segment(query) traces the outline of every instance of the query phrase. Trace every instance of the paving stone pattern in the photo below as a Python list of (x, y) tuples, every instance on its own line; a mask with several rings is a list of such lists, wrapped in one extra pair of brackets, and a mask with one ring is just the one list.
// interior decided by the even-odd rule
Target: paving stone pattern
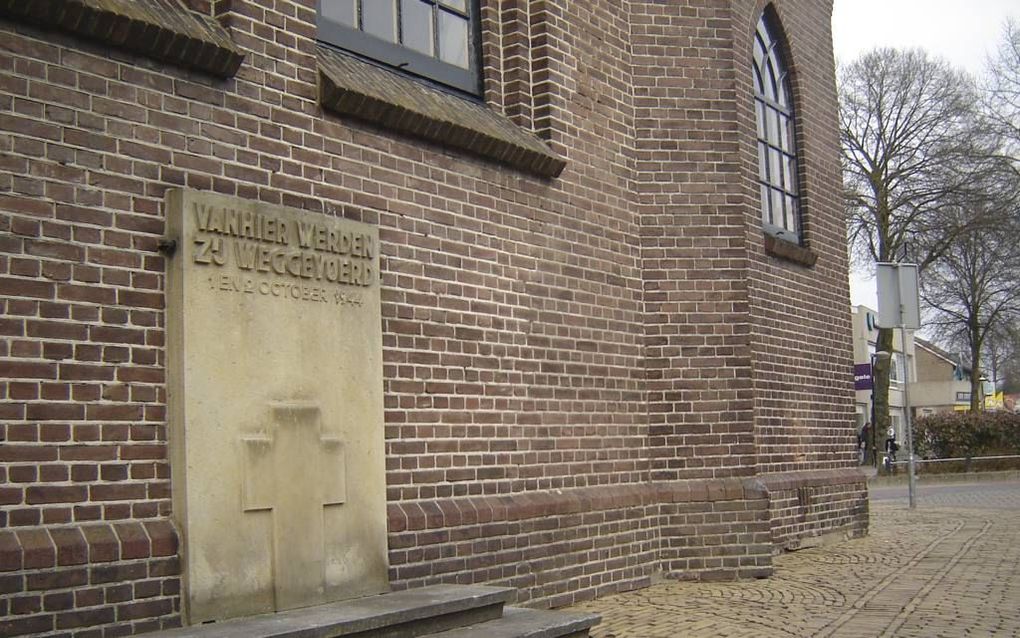
[(778, 557), (773, 579), (730, 583), (662, 583), (643, 590), (608, 597), (574, 607), (603, 615), (603, 622), (591, 634), (596, 638), (650, 638), (673, 636), (1020, 636), (1020, 577), (1016, 569), (1020, 556), (1020, 483), (984, 487), (960, 486), (932, 491), (923, 502), (929, 504), (911, 512), (897, 500), (873, 502), (870, 536), (832, 546), (808, 549)]

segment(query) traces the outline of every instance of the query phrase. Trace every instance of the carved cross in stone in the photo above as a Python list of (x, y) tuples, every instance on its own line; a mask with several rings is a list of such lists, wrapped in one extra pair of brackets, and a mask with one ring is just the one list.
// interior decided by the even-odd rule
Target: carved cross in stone
[(346, 501), (344, 445), (340, 440), (322, 433), (319, 406), (309, 403), (271, 403), (272, 426), (269, 432), (243, 436), (242, 445), (245, 458), (242, 498), (244, 512), (272, 510), (273, 526), (273, 575), (276, 609), (281, 610), (310, 605), (322, 601), (325, 581), (324, 536), (324, 507), (340, 505)]

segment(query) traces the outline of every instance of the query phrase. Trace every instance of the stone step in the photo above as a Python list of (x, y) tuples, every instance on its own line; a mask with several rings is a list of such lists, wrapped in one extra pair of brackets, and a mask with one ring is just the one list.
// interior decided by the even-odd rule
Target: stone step
[(476, 625), (453, 629), (429, 635), (429, 638), (588, 638), (590, 628), (600, 622), (600, 617), (596, 615), (506, 607), (501, 618)]
[[(515, 594), (512, 588), (466, 585), (437, 585), (270, 614), (180, 628), (154, 634), (162, 638), (413, 638), (456, 628), (480, 624), (502, 617), (504, 603)], [(564, 634), (549, 634), (556, 637)]]

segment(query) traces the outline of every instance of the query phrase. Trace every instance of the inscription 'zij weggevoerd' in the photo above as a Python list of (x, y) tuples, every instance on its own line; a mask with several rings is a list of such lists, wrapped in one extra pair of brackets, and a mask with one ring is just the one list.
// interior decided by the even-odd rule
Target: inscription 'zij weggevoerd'
[(192, 260), (195, 264), (214, 267), (217, 271), (208, 277), (209, 286), (215, 290), (327, 303), (360, 305), (360, 297), (339, 287), (328, 289), (317, 284), (336, 284), (342, 286), (368, 287), (376, 283), (377, 274), (373, 265), (377, 247), (373, 236), (344, 228), (342, 220), (326, 219), (293, 220), (274, 214), (193, 202), (189, 214), (193, 216)]
[(195, 263), (226, 265), (232, 253), (238, 268), (311, 279), (370, 286), (374, 276), (371, 263), (375, 250), (371, 236), (360, 233), (347, 231), (322, 221), (307, 221), (289, 222), (273, 215), (194, 203), (195, 227), (197, 234), (194, 240), (196, 246)]

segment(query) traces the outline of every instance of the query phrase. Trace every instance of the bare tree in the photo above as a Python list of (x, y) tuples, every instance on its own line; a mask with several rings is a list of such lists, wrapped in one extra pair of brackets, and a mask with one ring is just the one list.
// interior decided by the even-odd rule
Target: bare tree
[(991, 378), (995, 380), (999, 388), (1006, 392), (1015, 392), (1009, 388), (1020, 380), (1017, 376), (1020, 353), (1020, 326), (1017, 318), (1008, 318), (992, 329), (986, 336), (983, 359), (988, 364), (984, 366), (991, 374)]
[[(938, 260), (929, 267), (922, 281), (922, 298), (927, 309), (926, 326), (933, 330), (940, 341), (962, 344), (969, 354), (971, 365), (971, 410), (981, 410), (979, 386), (981, 377), (986, 368), (984, 360), (986, 352), (992, 357), (1001, 350), (1000, 340), (1020, 314), (1020, 244), (1015, 223), (1004, 222), (996, 228), (964, 234), (956, 238)], [(999, 211), (982, 208), (981, 213), (1000, 220), (1009, 219)], [(1010, 208), (1015, 200), (1006, 194), (999, 204)], [(987, 205), (994, 206), (994, 200)]]
[(1014, 171), (1020, 174), (1020, 23), (1009, 19), (1004, 26), (1003, 37), (996, 52), (990, 60), (984, 85), (985, 95), (984, 109), (990, 125), (1003, 142), (1003, 148)]
[[(920, 50), (875, 49), (840, 70), (840, 119), (845, 199), (850, 244), (858, 263), (915, 261), (923, 271), (944, 252), (957, 236), (970, 231), (974, 220), (949, 211), (969, 210), (969, 200), (979, 198), (981, 175), (986, 170), (989, 153), (986, 134), (979, 125), (978, 94), (972, 78)], [(883, 431), (889, 426), (889, 368), (876, 368), (874, 375), (875, 431)], [(893, 351), (892, 328), (879, 329), (877, 350)]]
[(1008, 394), (1020, 393), (1020, 319), (1013, 319), (992, 335), (996, 363), (995, 378), (1000, 381), (1003, 391)]

